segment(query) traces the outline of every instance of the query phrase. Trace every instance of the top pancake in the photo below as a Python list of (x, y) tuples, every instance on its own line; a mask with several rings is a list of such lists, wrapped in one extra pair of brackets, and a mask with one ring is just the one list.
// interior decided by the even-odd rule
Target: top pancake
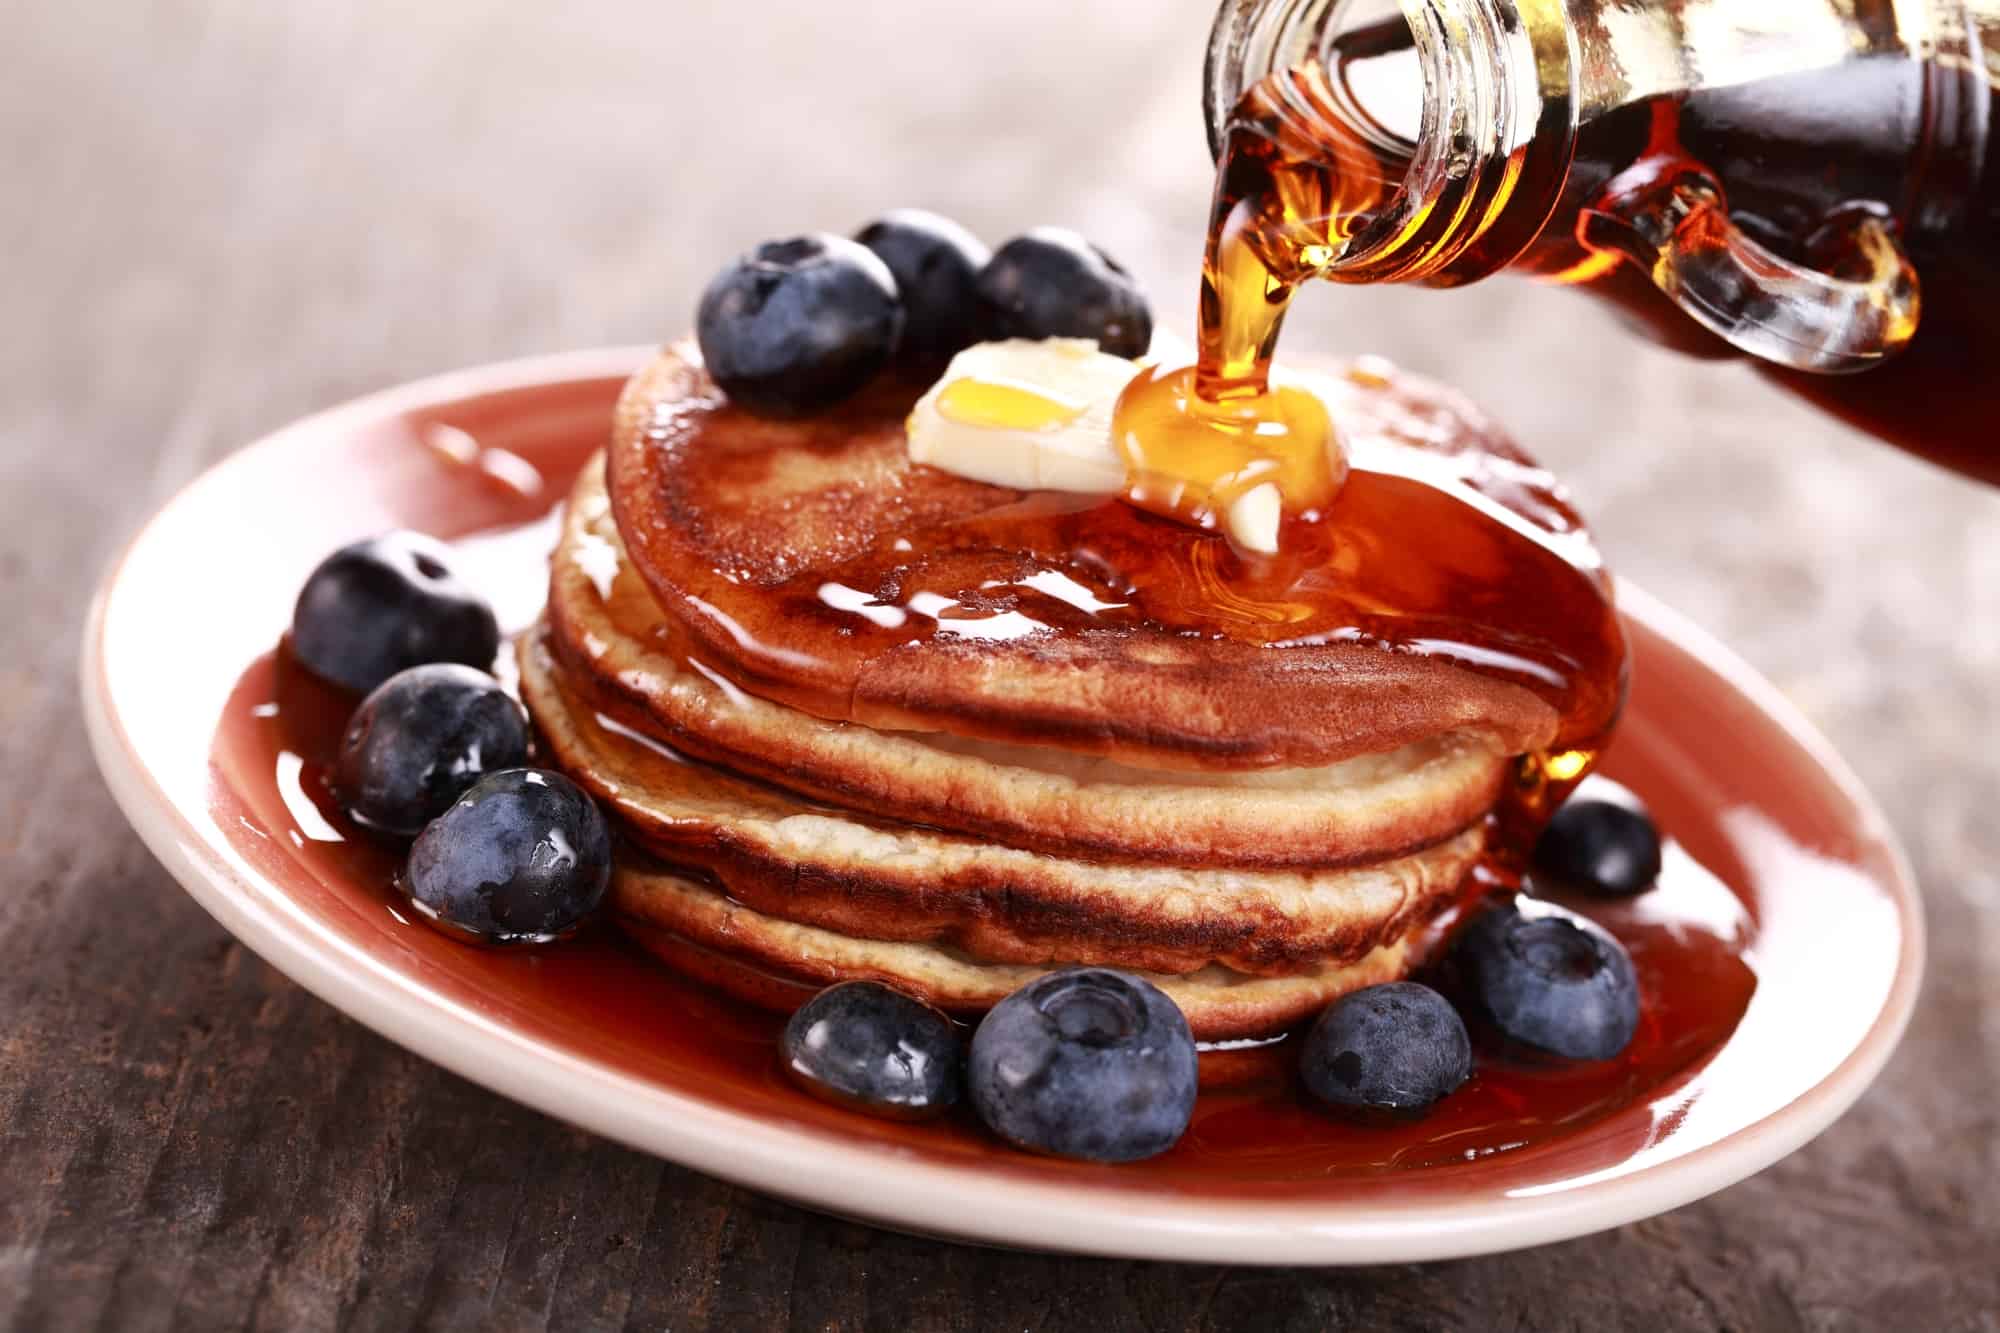
[[(1165, 769), (1236, 769), (1332, 763), (1453, 733), (1480, 735), (1499, 753), (1533, 752), (1554, 740), (1561, 715), (1543, 690), (1439, 656), (1333, 635), (1282, 607), (1234, 600), (1214, 564), (1229, 557), (1225, 541), (1112, 502), (1009, 491), (908, 462), (903, 422), (915, 392), (886, 379), (847, 403), (803, 421), (764, 421), (729, 404), (687, 347), (670, 348), (632, 380), (619, 404), (608, 464), (613, 508), (633, 561), (665, 613), (722, 672), (745, 690), (830, 720), (1059, 748)], [(1532, 467), (1491, 425), (1433, 386), (1355, 376), (1318, 383), (1350, 437), (1437, 450), (1443, 464), (1471, 453)], [(1566, 511), (1492, 518), (1492, 545), (1513, 561), (1543, 559), (1530, 581), (1600, 599), (1582, 526)], [(1513, 533), (1545, 517), (1540, 544), (1513, 542)], [(1569, 606), (1538, 599), (1543, 615), (1574, 619)]]

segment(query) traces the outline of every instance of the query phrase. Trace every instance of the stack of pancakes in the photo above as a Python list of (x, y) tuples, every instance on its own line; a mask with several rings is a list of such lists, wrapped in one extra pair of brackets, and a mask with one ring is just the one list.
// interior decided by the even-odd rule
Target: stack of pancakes
[[(1118, 506), (1008, 491), (909, 463), (902, 425), (915, 391), (889, 382), (808, 421), (760, 420), (728, 404), (687, 347), (671, 348), (632, 381), (619, 407), (612, 446), (576, 483), (554, 559), (547, 618), (520, 641), (521, 692), (554, 759), (599, 800), (623, 830), (612, 900), (620, 926), (671, 964), (758, 1001), (845, 979), (877, 979), (959, 1014), (977, 1014), (1042, 971), (1079, 963), (1143, 972), (1179, 1003), (1199, 1040), (1222, 1041), (1277, 1033), (1346, 992), (1405, 974), (1426, 924), (1450, 902), (1484, 846), (1486, 820), (1519, 754), (1549, 743), (1558, 718), (1537, 694), (1443, 660), (1337, 640), (1278, 647), (1168, 626), (1121, 609), (1119, 544), (1161, 523)], [(1378, 430), (1397, 430), (1392, 402), (1374, 417)], [(1411, 427), (1436, 431), (1434, 404)]]

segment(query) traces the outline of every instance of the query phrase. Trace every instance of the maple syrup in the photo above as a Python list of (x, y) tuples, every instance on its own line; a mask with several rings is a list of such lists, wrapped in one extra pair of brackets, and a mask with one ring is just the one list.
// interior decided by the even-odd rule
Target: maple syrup
[[(898, 1145), (1007, 1162), (1020, 1156), (989, 1137), (966, 1108), (921, 1126), (882, 1121), (805, 1097), (786, 1080), (777, 1056), (784, 1013), (743, 1003), (665, 967), (607, 925), (589, 925), (574, 938), (531, 951), (479, 949), (443, 937), (418, 920), (392, 888), (403, 847), (347, 820), (327, 783), (354, 696), (314, 678), (281, 647), (244, 670), (219, 721), (211, 753), (220, 825), (243, 856), (285, 885), (304, 877), (339, 928), (383, 936), (401, 965), (472, 987), (468, 1001), (485, 1021), (558, 1039), (576, 1054), (752, 1115)], [(1194, 1190), (1237, 1191), (1264, 1182), (1355, 1181), (1500, 1158), (1527, 1161), (1624, 1112), (1619, 1140), (1636, 1153), (1658, 1137), (1657, 1113), (1631, 1112), (1666, 1105), (1737, 1028), (1756, 990), (1756, 919), (1742, 898), (1687, 859), (1672, 859), (1658, 889), (1637, 906), (1592, 910), (1631, 952), (1642, 995), (1641, 1024), (1628, 1050), (1613, 1062), (1581, 1063), (1541, 1059), (1478, 1036), (1473, 1079), (1421, 1120), (1367, 1125), (1344, 1122), (1317, 1109), (1292, 1076), (1294, 1033), (1247, 1049), (1204, 1052), (1204, 1089), (1189, 1130), (1178, 1146), (1143, 1169)], [(812, 988), (773, 977), (773, 1005), (801, 1001)], [(1449, 988), (1451, 977), (1435, 970), (1425, 977)]]
[(1234, 501), (1258, 485), (1274, 485), (1283, 511), (1313, 523), (1329, 505), (1348, 471), (1336, 425), (1311, 393), (1271, 382), (1272, 360), (1285, 315), (1299, 285), (1329, 265), (1393, 181), (1373, 154), (1317, 128), (1317, 118), (1287, 110), (1290, 97), (1320, 106), (1331, 99), (1324, 72), (1317, 63), (1277, 76), (1246, 94), (1223, 141), (1201, 275), (1196, 363), (1191, 367), (1143, 373), (1120, 397), (1112, 430), (1131, 477), (1130, 502), (1211, 529)]
[[(1525, 756), (1498, 813), (1489, 857), (1500, 867), (1518, 867), (1548, 814), (1593, 767), (1622, 706), (1626, 684), (1622, 641), (1595, 553), (1556, 549), (1527, 532), (1486, 528), (1487, 517), (1386, 459), (1354, 461), (1338, 440), (1340, 425), (1310, 393), (1272, 381), (1273, 355), (1289, 304), (1300, 285), (1329, 270), (1370, 227), (1409, 166), (1388, 140), (1351, 129), (1325, 66), (1312, 62), (1273, 75), (1246, 92), (1221, 138), (1216, 186), (1202, 270), (1198, 359), (1194, 367), (1143, 372), (1119, 399), (1112, 428), (1133, 480), (1128, 501), (1211, 529), (1228, 506), (1261, 485), (1275, 488), (1286, 516), (1278, 551), (1268, 559), (1237, 550), (1204, 592), (1214, 606), (1280, 607), (1307, 627), (1272, 640), (1344, 633), (1395, 650), (1444, 655), (1470, 668), (1525, 680), (1542, 670), (1541, 690), (1562, 715), (1558, 736), (1546, 750)], [(1565, 514), (1564, 528), (1582, 530), (1551, 485), (1532, 508)], [(1374, 52), (1381, 45), (1366, 31), (1349, 39)], [(1486, 441), (1464, 441), (1474, 458)]]

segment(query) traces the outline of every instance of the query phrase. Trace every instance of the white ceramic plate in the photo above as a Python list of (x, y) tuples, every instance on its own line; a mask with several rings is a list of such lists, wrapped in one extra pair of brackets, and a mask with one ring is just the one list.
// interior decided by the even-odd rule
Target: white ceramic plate
[(1741, 1021), (1714, 1047), (1525, 1148), (1439, 1164), (1436, 1150), (1358, 1170), (1351, 1140), (1330, 1158), (1303, 1110), (1207, 1096), (1184, 1145), (1154, 1162), (1116, 1169), (1024, 1157), (963, 1124), (894, 1126), (816, 1103), (785, 1086), (764, 1048), (768, 1024), (658, 970), (608, 933), (529, 958), (465, 949), (401, 918), (379, 881), (388, 853), (359, 846), (315, 792), (297, 734), (300, 686), (272, 656), (304, 574), (336, 544), (391, 526), (416, 526), (462, 542), (463, 559), (517, 625), (539, 606), (541, 517), (603, 436), (619, 384), (647, 353), (626, 349), (514, 363), (424, 381), (305, 420), (226, 459), (155, 514), (111, 571), (94, 605), (82, 653), (83, 693), (92, 746), (116, 799), (162, 864), (233, 934), (300, 984), (393, 1040), (512, 1098), (697, 1169), (815, 1207), (908, 1230), (1016, 1246), (1152, 1258), (1262, 1264), (1351, 1264), (1429, 1260), (1535, 1245), (1628, 1222), (1693, 1200), (1758, 1171), (1807, 1141), (1846, 1109), (1882, 1067), (1906, 1022), (1922, 970), (1921, 906), (1882, 818), (1835, 756), (1774, 690), (1714, 642), (1629, 585), (1620, 590), (1635, 652), (1635, 694), (1608, 772), (1646, 797), (1673, 840), (1666, 886), (1607, 924), (1656, 951), (1727, 938), (1732, 978), (1756, 983)]

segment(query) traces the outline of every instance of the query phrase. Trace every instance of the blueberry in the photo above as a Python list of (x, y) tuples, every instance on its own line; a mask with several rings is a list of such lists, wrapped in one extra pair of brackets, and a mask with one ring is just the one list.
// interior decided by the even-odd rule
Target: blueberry
[(937, 1115), (961, 1099), (963, 1054), (953, 1022), (936, 1009), (879, 983), (859, 981), (839, 984), (821, 992), (793, 1014), (782, 1036), (781, 1051), (785, 1070), (805, 1089), (827, 1100), (891, 1118), (914, 1119)]
[(521, 709), (492, 676), (462, 665), (440, 663), (411, 668), (390, 678), (365, 698), (348, 721), (333, 774), (333, 790), (345, 810), (359, 822), (385, 832), (413, 837), (485, 774), (522, 765), (527, 757), (527, 729)]
[(1632, 963), (1622, 945), (1596, 925), (1545, 907), (1530, 917), (1515, 904), (1487, 908), (1465, 927), (1453, 947), (1453, 958), (1475, 1004), (1505, 1037), (1554, 1054), (1578, 1060), (1609, 1060), (1622, 1052), (1635, 1034), (1639, 1016), (1639, 992)]
[(525, 768), (502, 771), (483, 778), (423, 831), (411, 848), (404, 884), (416, 908), (436, 924), (486, 943), (542, 943), (573, 930), (602, 903), (610, 877), (610, 844), (607, 824), (592, 800), (568, 778), (552, 772)]
[(976, 1030), (970, 1049), (968, 1080), (973, 1105), (990, 1129), (1019, 1146), (1052, 1154), (1105, 1162), (1125, 1162), (1153, 1156), (1173, 1146), (1188, 1125), (1197, 1092), (1197, 1056), (1189, 1026), (1178, 1008), (1163, 992), (1139, 977), (1103, 969), (1076, 968), (1046, 975), (1022, 987), (993, 1008)]
[(1658, 830), (1646, 812), (1623, 803), (1597, 799), (1572, 800), (1559, 809), (1541, 836), (1533, 854), (1536, 867), (1558, 881), (1602, 896), (1625, 897), (1642, 893), (1654, 886), (1662, 869), (1662, 846)]
[(699, 345), (710, 374), (730, 398), (753, 412), (773, 416), (801, 416), (850, 396), (891, 362), (906, 320), (894, 277), (880, 258), (856, 242), (826, 233), (767, 243), (731, 262), (712, 280), (699, 301), (696, 328)]
[(1044, 226), (1004, 244), (978, 277), (978, 288), (988, 337), (1033, 339), (1071, 337), (1095, 339), (1106, 353), (1129, 357), (1143, 356), (1151, 346), (1152, 316), (1145, 294), (1121, 266), (1075, 232)]
[(1403, 1115), (1421, 1114), (1468, 1080), (1472, 1065), (1470, 1040), (1462, 1020), (1447, 1000), (1434, 989), (1409, 981), (1372, 986), (1347, 995), (1328, 1008), (1309, 1031), (1302, 1053), (1302, 1074), (1309, 1091), (1322, 1100), (1345, 1109)]
[(977, 278), (991, 257), (991, 250), (958, 223), (924, 210), (905, 209), (891, 212), (860, 231), (855, 239), (882, 259), (893, 275), (907, 315), (898, 359), (916, 368), (939, 368), (960, 350), (980, 340)]
[(325, 559), (308, 578), (295, 605), (291, 636), (292, 652), (303, 665), (322, 677), (358, 692), (370, 691), (404, 668), (435, 662), (455, 662), (484, 669), (491, 666), (498, 650), (499, 630), (492, 608), (452, 572), (450, 550), (434, 539), (415, 532), (394, 531), (343, 547)]

